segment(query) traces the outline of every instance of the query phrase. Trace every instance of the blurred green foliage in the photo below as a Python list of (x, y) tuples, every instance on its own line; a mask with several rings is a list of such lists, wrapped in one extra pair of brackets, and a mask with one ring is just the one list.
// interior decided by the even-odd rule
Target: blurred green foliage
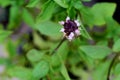
[[(113, 55), (119, 54), (120, 50), (120, 25), (112, 17), (116, 8), (116, 3), (97, 3), (90, 7), (84, 6), (82, 2), (88, 2), (92, 0), (4, 0), (0, 0), (0, 5), (3, 9), (10, 5), (10, 10), (8, 19), (10, 20), (7, 25), (7, 29), (3, 29), (4, 27), (1, 22), (0, 29), (0, 43), (5, 47), (8, 52), (8, 58), (0, 57), (0, 65), (4, 65), (6, 68), (4, 72), (0, 76), (0, 80), (12, 80), (14, 77), (20, 80), (90, 80), (88, 79), (95, 80), (106, 80), (109, 66), (111, 61), (112, 61)], [(82, 30), (81, 31), (81, 36), (77, 38), (70, 42), (66, 40), (60, 47), (55, 54), (51, 55), (50, 54), (59, 43), (61, 40), (63, 35), (59, 32), (62, 27), (58, 22), (64, 20), (68, 15), (73, 19), (77, 19), (80, 21)], [(112, 67), (111, 74), (114, 80), (119, 80), (120, 76), (120, 69), (119, 58), (116, 58), (114, 65)]]

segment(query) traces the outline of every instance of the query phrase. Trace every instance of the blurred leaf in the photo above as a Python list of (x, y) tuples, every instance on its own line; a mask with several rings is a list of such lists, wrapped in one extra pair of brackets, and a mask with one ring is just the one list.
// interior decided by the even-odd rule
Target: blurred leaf
[(67, 9), (68, 16), (72, 19), (74, 19), (76, 14), (76, 12), (74, 8), (73, 7), (69, 7), (68, 11)]
[(33, 41), (35, 45), (39, 47), (41, 49), (48, 49), (51, 45), (49, 42), (45, 41), (43, 41), (45, 40), (40, 37), (39, 36), (38, 34), (34, 32), (33, 35), (33, 37), (34, 41)]
[(11, 0), (4, 0), (6, 1), (0, 0), (0, 5), (4, 7), (8, 6), (9, 5), (10, 5)]
[[(51, 62), (54, 67), (60, 66), (61, 62), (58, 55), (57, 54), (61, 55), (62, 60), (66, 60), (68, 55), (68, 50), (69, 52), (67, 42), (63, 42), (62, 44), (56, 52), (51, 58), (52, 61)], [(53, 46), (51, 50), (52, 50), (51, 53), (53, 51), (59, 43), (57, 43), (57, 45)]]
[(66, 60), (66, 59), (68, 55), (69, 50), (67, 42), (63, 42), (59, 49), (58, 49), (57, 53), (61, 55), (62, 60)]
[(79, 0), (75, 0), (74, 2), (73, 0), (73, 5), (76, 9), (80, 10), (83, 6), (81, 1)]
[(117, 64), (116, 65), (114, 70), (114, 74), (119, 75), (120, 75), (120, 63), (119, 63)]
[(68, 8), (68, 3), (67, 5), (66, 0), (54, 0), (58, 5), (64, 8)]
[(117, 37), (120, 33), (119, 34), (120, 30), (119, 26), (120, 28), (120, 26), (118, 22), (112, 18), (106, 18), (107, 31), (107, 33), (108, 33), (106, 37), (108, 38), (112, 38), (113, 36), (113, 38)]
[(81, 35), (87, 39), (92, 40), (91, 36), (89, 34), (86, 30), (82, 24), (81, 27), (82, 31), (81, 29)]
[(16, 54), (17, 56), (17, 49), (16, 51), (17, 48), (16, 47), (15, 42), (11, 41), (13, 40), (9, 40), (6, 45), (7, 50), (11, 58), (15, 57)]
[(41, 60), (44, 54), (41, 52), (34, 49), (33, 49), (31, 50), (27, 53), (27, 58), (32, 62), (36, 62), (40, 60), (40, 58)]
[(1, 64), (4, 65), (8, 65), (9, 59), (4, 58), (0, 58), (0, 66)]
[(60, 71), (63, 76), (65, 79), (66, 80), (71, 80), (68, 73), (63, 61), (64, 61), (61, 55), (62, 54), (57, 54), (58, 58), (59, 59), (61, 64)]
[(86, 52), (85, 54), (82, 50), (79, 50), (78, 55), (79, 53), (79, 58), (83, 60), (84, 61), (84, 65), (85, 64), (90, 67), (87, 67), (90, 69), (94, 67), (95, 65), (94, 66), (95, 60), (95, 59), (87, 55), (86, 56)]
[(107, 17), (112, 18), (114, 12), (116, 7), (116, 4), (114, 3), (98, 3), (93, 6), (91, 7), (93, 8), (86, 7), (84, 6), (81, 8), (82, 7), (78, 8), (80, 11), (83, 22), (91, 27), (95, 25), (101, 26), (99, 25), (104, 25), (106, 22), (105, 18), (109, 18)]
[(102, 59), (106, 57), (108, 55), (112, 53), (111, 49), (107, 47), (103, 46), (81, 46), (80, 49), (87, 55), (92, 58), (97, 59)]
[(64, 76), (65, 80), (71, 80), (69, 76), (66, 68), (64, 64), (62, 64), (61, 67), (61, 74)]
[(79, 76), (81, 80), (89, 80), (90, 79), (89, 74), (89, 73), (82, 69), (80, 68), (82, 67), (78, 67), (72, 66), (71, 70), (74, 75)]
[(60, 66), (61, 63), (59, 59), (58, 54), (57, 56), (56, 54), (52, 56), (51, 59), (51, 64), (53, 67), (57, 67)]
[(95, 45), (107, 46), (108, 45), (108, 41), (106, 40), (102, 40), (96, 43), (98, 44)]
[[(21, 80), (34, 80), (34, 79), (31, 72), (32, 70), (22, 67), (18, 66), (14, 67), (13, 67), (8, 70), (7, 73), (10, 77), (16, 77), (20, 79)], [(35, 80), (36, 80), (36, 79), (35, 78)]]
[(19, 14), (19, 7), (17, 6), (12, 6), (10, 9), (10, 21), (15, 21), (17, 17)]
[[(17, 6), (12, 6), (10, 9), (10, 16), (9, 20), (8, 29), (11, 29), (17, 27), (19, 24), (21, 19), (20, 8)], [(19, 15), (19, 19), (18, 17)]]
[(28, 7), (34, 7), (41, 1), (39, 0), (30, 0), (27, 6)]
[(116, 4), (114, 3), (98, 3), (94, 5), (91, 9), (92, 12), (94, 16), (94, 20), (92, 21), (94, 21), (94, 25), (102, 25), (106, 23), (105, 20), (105, 18), (110, 17), (112, 17), (116, 7)]
[(44, 61), (40, 61), (35, 67), (33, 70), (33, 76), (38, 79), (39, 79), (46, 76), (49, 71), (49, 66), (48, 62)]
[(115, 52), (119, 52), (120, 50), (120, 39), (119, 39), (114, 43), (113, 48), (114, 53)]
[(48, 22), (43, 22), (39, 24), (36, 25), (36, 29), (41, 33), (48, 36), (52, 37), (59, 38), (61, 33), (60, 32), (61, 25), (58, 24), (50, 21), (46, 21)]
[(105, 3), (99, 3), (95, 4), (92, 8), (92, 12), (93, 11), (95, 16), (97, 17), (97, 13), (99, 16), (100, 14), (104, 17), (112, 17), (116, 7), (116, 4), (114, 3), (107, 3), (103, 2)]
[(11, 4), (15, 6), (23, 6), (25, 2), (25, 0), (11, 0)]
[(46, 21), (50, 19), (51, 18), (55, 8), (55, 3), (53, 1), (49, 0), (48, 0), (42, 7), (41, 11), (37, 18), (37, 23)]
[(27, 24), (34, 29), (35, 28), (34, 25), (34, 21), (33, 17), (28, 10), (24, 8), (23, 10), (23, 14), (22, 15), (23, 19), (25, 22)]
[(93, 80), (102, 80), (100, 79), (105, 80), (107, 79), (107, 75), (109, 64), (110, 66), (110, 61), (105, 61), (107, 62), (104, 62), (98, 65), (96, 68), (93, 73)]
[(13, 32), (9, 31), (0, 30), (0, 44), (4, 42), (8, 36)]
[(120, 75), (119, 75), (115, 77), (114, 80), (119, 80), (120, 79)]
[(85, 7), (80, 8), (81, 17), (84, 24), (86, 24), (90, 26), (90, 27), (93, 26), (94, 20), (93, 22), (94, 16), (94, 15), (91, 10), (91, 8), (87, 7), (83, 6)]

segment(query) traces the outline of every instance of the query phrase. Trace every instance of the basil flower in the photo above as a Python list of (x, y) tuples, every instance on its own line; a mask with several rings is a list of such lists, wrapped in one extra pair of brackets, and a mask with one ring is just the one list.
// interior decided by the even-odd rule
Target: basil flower
[(66, 21), (60, 21), (59, 23), (65, 27), (63, 28), (61, 28), (60, 32), (63, 32), (64, 36), (65, 37), (70, 41), (74, 39), (74, 38), (79, 36), (81, 33), (80, 32), (81, 28), (78, 27), (81, 25), (78, 20), (71, 20), (69, 16), (68, 18), (67, 16)]

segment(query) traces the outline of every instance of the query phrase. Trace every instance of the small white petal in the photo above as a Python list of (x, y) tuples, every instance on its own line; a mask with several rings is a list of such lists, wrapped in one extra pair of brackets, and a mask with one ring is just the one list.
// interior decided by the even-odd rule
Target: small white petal
[(75, 30), (75, 33), (77, 36), (81, 34), (79, 30), (77, 30), (79, 29)]
[(67, 16), (66, 21), (70, 20), (70, 17)]
[(67, 38), (70, 42), (73, 38), (71, 37), (67, 37)]
[(71, 37), (74, 37), (74, 33), (72, 31), (70, 34)]
[(61, 28), (60, 32), (64, 32), (65, 29), (63, 28)]
[(74, 33), (72, 31), (68, 37), (67, 35), (67, 38), (70, 42), (74, 37)]
[(81, 25), (78, 20), (73, 21), (78, 25), (76, 26), (80, 26)]
[(64, 21), (60, 21), (59, 24), (64, 25), (65, 22)]

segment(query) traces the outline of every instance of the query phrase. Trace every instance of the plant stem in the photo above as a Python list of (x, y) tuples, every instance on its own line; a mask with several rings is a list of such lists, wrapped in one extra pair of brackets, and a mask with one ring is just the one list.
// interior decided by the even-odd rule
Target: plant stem
[(108, 70), (107, 76), (107, 80), (110, 80), (110, 75), (112, 67), (116, 59), (119, 55), (119, 53), (116, 53), (111, 62)]
[(66, 39), (66, 37), (64, 37), (60, 42), (56, 48), (52, 51), (51, 55), (53, 55), (59, 48)]

